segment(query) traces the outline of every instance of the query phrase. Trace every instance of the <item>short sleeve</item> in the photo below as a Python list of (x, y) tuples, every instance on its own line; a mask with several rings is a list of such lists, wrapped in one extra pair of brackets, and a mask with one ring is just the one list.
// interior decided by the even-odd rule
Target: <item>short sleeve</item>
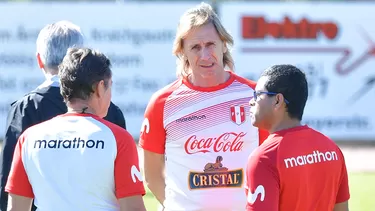
[(18, 140), (14, 153), (13, 158), (13, 160), (10, 172), (5, 189), (6, 192), (21, 196), (22, 196), (30, 198), (34, 198), (33, 190), (28, 178), (22, 159), (23, 153), (22, 154), (23, 149), (23, 145), (25, 141), (25, 137), (23, 133)]
[(341, 151), (340, 152), (342, 159), (343, 162), (342, 163), (341, 177), (339, 183), (339, 187), (338, 192), (336, 198), (336, 203), (341, 203), (349, 200), (350, 198), (349, 186), (348, 181), (348, 175), (344, 157)]
[(276, 165), (273, 165), (269, 157), (268, 158), (259, 147), (249, 158), (247, 167), (246, 172), (246, 182), (245, 191), (247, 199), (247, 203), (246, 208), (247, 211), (261, 211), (265, 210), (270, 211), (279, 211), (279, 198), (280, 192), (279, 177)]
[(137, 195), (145, 195), (145, 190), (144, 188), (142, 175), (140, 171), (139, 165), (139, 161), (137, 148), (134, 140), (128, 132), (121, 128), (116, 126), (111, 127), (116, 139), (117, 147), (117, 153), (114, 165), (115, 191), (116, 196), (118, 199)]
[(168, 93), (164, 94), (154, 94), (149, 103), (146, 109), (144, 116), (144, 120), (141, 127), (140, 138), (139, 142), (139, 146), (145, 150), (160, 154), (164, 154), (165, 150), (166, 134), (163, 122), (164, 110), (165, 100), (168, 96)]

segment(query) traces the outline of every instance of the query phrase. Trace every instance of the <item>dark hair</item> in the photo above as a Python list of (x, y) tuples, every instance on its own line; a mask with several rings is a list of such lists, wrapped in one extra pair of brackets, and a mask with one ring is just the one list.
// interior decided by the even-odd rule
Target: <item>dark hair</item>
[(108, 86), (108, 79), (112, 77), (111, 65), (110, 60), (102, 53), (98, 51), (93, 50), (89, 48), (69, 48), (62, 62), (59, 66), (59, 74), (61, 85), (61, 93), (63, 97), (66, 102), (70, 101), (73, 99), (78, 99), (87, 100), (91, 95), (94, 92), (93, 87), (103, 79), (105, 86)]
[(287, 111), (290, 117), (302, 120), (304, 110), (308, 96), (308, 86), (305, 74), (301, 70), (296, 67), (292, 65), (286, 64), (282, 64), (280, 65), (274, 65), (270, 67), (263, 72), (261, 76), (265, 76), (269, 77), (264, 87), (270, 92), (281, 93), (288, 102), (287, 107)]

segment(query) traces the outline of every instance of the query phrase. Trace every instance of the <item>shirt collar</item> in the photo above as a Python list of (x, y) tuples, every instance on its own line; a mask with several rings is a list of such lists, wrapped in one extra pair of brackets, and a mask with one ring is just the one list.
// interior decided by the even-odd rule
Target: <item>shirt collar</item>
[(58, 75), (55, 75), (51, 76), (47, 76), (46, 79), (38, 88), (52, 87), (58, 87), (60, 86), (60, 82), (59, 77)]

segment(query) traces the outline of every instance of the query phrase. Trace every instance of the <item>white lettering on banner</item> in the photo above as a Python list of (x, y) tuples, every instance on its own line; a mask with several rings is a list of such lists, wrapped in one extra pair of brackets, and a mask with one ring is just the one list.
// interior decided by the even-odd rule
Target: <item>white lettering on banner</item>
[[(112, 101), (122, 110), (127, 122), (127, 130), (137, 139), (147, 103), (154, 92), (176, 79), (175, 72), (176, 67), (175, 58), (171, 53), (179, 18), (185, 10), (197, 4), (193, 2), (170, 3), (150, 2), (145, 3), (127, 2), (126, 4), (104, 3), (66, 3), (49, 5), (41, 3), (20, 4), (0, 3), (0, 19), (4, 20), (0, 27), (0, 91), (1, 95), (0, 102), (0, 128), (5, 128), (5, 122), (10, 103), (20, 98), (38, 86), (44, 79), (42, 72), (38, 67), (35, 56), (36, 46), (36, 40), (40, 30), (46, 25), (61, 20), (68, 20), (80, 26), (85, 38), (86, 45), (101, 51), (109, 57), (112, 63), (113, 79)], [(48, 6), (49, 16), (40, 16), (39, 12)], [(102, 14), (88, 17), (84, 12)], [(4, 135), (4, 130), (0, 130), (0, 140)], [(13, 11), (18, 11), (16, 15)]]
[(7, 114), (10, 108), (10, 104), (6, 103), (2, 103), (1, 105), (0, 103), (0, 115), (3, 116), (7, 116)]
[(331, 151), (321, 152), (317, 150), (318, 151), (314, 151), (310, 154), (297, 156), (284, 159), (285, 164), (286, 168), (292, 167), (303, 166), (309, 164), (314, 164), (324, 162), (333, 161), (337, 161), (338, 159), (337, 153), (335, 151)]
[(253, 204), (254, 204), (259, 194), (260, 196), (260, 201), (264, 201), (265, 197), (265, 189), (263, 185), (258, 185), (253, 194), (250, 190), (251, 189), (248, 189), (248, 193), (247, 198), (248, 203)]
[(368, 117), (362, 116), (342, 117), (332, 117), (326, 116), (328, 117), (317, 118), (307, 117), (309, 118), (304, 118), (303, 123), (308, 125), (318, 130), (322, 130), (327, 129), (334, 130), (343, 129), (356, 130), (371, 129), (370, 126), (370, 120)]
[(320, 99), (324, 98), (327, 94), (329, 86), (329, 80), (324, 74), (324, 64), (318, 61), (319, 62), (311, 62), (303, 64), (296, 64), (296, 66), (304, 71), (306, 75), (308, 82), (308, 89), (309, 99), (316, 98)]
[(140, 30), (124, 29), (119, 29), (103, 30), (94, 28), (96, 29), (91, 30), (91, 34), (92, 38), (96, 41), (103, 42), (107, 41), (108, 42), (128, 42), (134, 45), (142, 45), (145, 43), (149, 42), (153, 43), (158, 42), (168, 42), (174, 38), (175, 34), (173, 30), (160, 29), (159, 31), (154, 31), (147, 29)]
[(24, 94), (34, 89), (44, 81), (42, 80), (44, 79), (33, 76), (15, 77), (9, 77), (8, 74), (0, 73), (0, 88), (2, 96), (9, 94), (11, 95), (13, 94), (15, 90), (19, 91)]
[[(233, 53), (237, 73), (257, 80), (263, 70), (275, 64), (292, 64), (297, 66), (305, 72), (308, 81), (309, 95), (304, 114), (303, 121), (331, 138), (335, 140), (354, 140), (371, 141), (375, 139), (375, 114), (371, 105), (375, 91), (375, 77), (373, 70), (375, 53), (375, 31), (369, 29), (373, 24), (375, 4), (342, 5), (338, 7), (328, 3), (320, 3), (311, 7), (310, 3), (296, 5), (291, 3), (275, 4), (254, 4), (250, 2), (224, 2), (218, 5), (218, 10), (224, 25), (232, 34), (236, 43)], [(361, 11), (352, 16), (348, 17), (354, 11)], [(251, 70), (247, 69), (251, 65)]]
[(138, 178), (138, 181), (142, 182), (143, 180), (142, 174), (141, 173), (135, 165), (132, 165), (131, 170), (131, 174), (132, 180), (135, 184), (137, 181)]

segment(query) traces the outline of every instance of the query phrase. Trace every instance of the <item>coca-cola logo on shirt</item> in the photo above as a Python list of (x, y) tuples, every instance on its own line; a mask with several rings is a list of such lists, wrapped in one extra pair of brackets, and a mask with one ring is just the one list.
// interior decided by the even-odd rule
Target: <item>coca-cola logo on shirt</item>
[(193, 135), (187, 139), (187, 140), (184, 147), (187, 154), (203, 153), (212, 152), (237, 152), (242, 150), (244, 141), (242, 141), (242, 138), (247, 134), (243, 132), (238, 133), (232, 132), (227, 132), (217, 137), (199, 138), (195, 135)]

